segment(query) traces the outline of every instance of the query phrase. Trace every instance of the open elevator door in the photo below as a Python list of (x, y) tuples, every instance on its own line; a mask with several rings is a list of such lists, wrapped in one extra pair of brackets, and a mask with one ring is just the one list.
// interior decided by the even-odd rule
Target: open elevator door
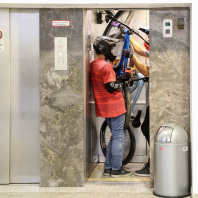
[[(1, 84), (0, 88), (4, 90), (3, 86), (7, 87), (9, 93), (4, 98), (9, 103), (5, 109), (7, 117), (6, 128), (5, 126), (3, 131), (6, 135), (4, 141), (4, 148), (2, 148), (0, 152), (1, 164), (0, 177), (5, 170), (4, 181), (1, 181), (1, 184), (18, 183), (39, 183), (39, 162), (40, 154), (39, 125), (39, 45), (39, 9), (0, 9), (1, 13), (6, 17), (7, 23), (2, 25), (6, 26), (5, 36), (5, 45), (4, 50), (8, 53), (2, 57), (4, 64), (4, 69), (7, 76)], [(8, 156), (2, 155), (5, 147), (7, 155)], [(1, 120), (2, 118), (4, 115), (1, 115)], [(1, 111), (0, 114), (4, 114)]]
[[(97, 36), (102, 36), (106, 30), (110, 21), (106, 22), (105, 18), (105, 14), (104, 10), (100, 9), (101, 10), (87, 10), (86, 16), (88, 16), (88, 21), (86, 26), (89, 30), (90, 35), (87, 37), (90, 39), (89, 44), (86, 51), (89, 52), (87, 56), (90, 62), (94, 60), (94, 53), (93, 44)], [(148, 161), (149, 153), (150, 153), (148, 145), (140, 127), (137, 128), (133, 127), (135, 135), (136, 143), (136, 148), (135, 153), (131, 161), (135, 163), (144, 163)], [(129, 27), (139, 31), (140, 35), (147, 40), (147, 35), (137, 29), (142, 27), (149, 26), (149, 10), (135, 9), (134, 8), (133, 13), (134, 13), (130, 20), (126, 19), (126, 15), (125, 14), (119, 18), (122, 22), (126, 20), (128, 23)], [(102, 152), (100, 144), (100, 132), (101, 128), (104, 118), (99, 117), (95, 117), (95, 103), (93, 97), (92, 90), (90, 89), (90, 95), (89, 102), (92, 115), (91, 126), (92, 124), (92, 129), (91, 134), (97, 133), (97, 143), (93, 146), (97, 147), (98, 155), (98, 162), (105, 162), (105, 158)], [(133, 112), (134, 116), (137, 115), (139, 109), (142, 113), (140, 119), (141, 123), (143, 122), (145, 117), (147, 104), (148, 94), (147, 84), (145, 83), (142, 90), (140, 95), (136, 104)], [(133, 34), (134, 39), (144, 48), (144, 43), (142, 39), (137, 36), (138, 35)], [(148, 63), (148, 58), (136, 54), (136, 55), (140, 61), (146, 64)], [(134, 99), (137, 92), (137, 88), (131, 95), (132, 103)], [(118, 29), (114, 27), (108, 32), (114, 34)], [(118, 12), (122, 10), (114, 10), (110, 10), (115, 15), (119, 16)], [(122, 11), (126, 11), (125, 13), (133, 10), (126, 9), (126, 10), (123, 9)]]
[[(100, 134), (101, 127), (104, 121), (104, 118), (96, 117), (95, 112), (95, 104), (92, 90), (90, 84), (90, 79), (86, 81), (87, 91), (87, 102), (89, 106), (89, 113), (87, 117), (89, 121), (88, 135), (91, 136), (88, 140), (89, 144), (91, 148), (88, 147), (91, 160), (92, 158), (93, 160), (97, 153), (98, 161), (99, 162), (94, 170), (89, 172), (90, 176), (88, 181), (99, 181), (104, 182), (121, 181), (120, 178), (112, 180), (112, 178), (103, 176), (105, 157), (102, 151), (100, 144), (101, 143)], [(89, 74), (90, 62), (94, 60), (95, 57), (94, 54), (93, 44), (97, 36), (103, 36), (104, 32), (108, 25), (105, 19), (105, 13), (101, 8), (100, 10), (96, 9), (91, 10), (87, 10), (85, 18), (86, 23), (86, 32), (89, 34), (85, 34), (86, 48), (85, 52), (86, 56), (86, 68), (87, 76), (90, 77)], [(149, 154), (149, 148), (145, 139), (143, 135), (140, 127), (136, 128), (133, 128), (135, 134), (136, 142), (136, 148), (135, 153), (129, 164), (126, 166), (129, 170), (134, 171), (142, 169), (144, 163), (148, 162)], [(149, 26), (149, 10), (136, 9), (132, 18), (128, 25), (138, 31), (139, 27)], [(147, 87), (145, 83), (138, 100), (134, 109), (134, 114), (135, 116), (139, 110), (143, 111), (140, 119), (142, 124), (146, 113), (147, 97)], [(135, 182), (140, 181), (145, 182), (149, 182), (150, 178), (148, 177), (141, 177), (141, 179), (137, 178), (134, 174), (132, 177), (128, 177), (122, 180), (126, 182)], [(136, 41), (144, 48), (144, 44), (142, 40), (137, 36), (133, 34)], [(142, 57), (136, 54), (139, 60), (145, 64), (148, 62), (148, 58)], [(132, 102), (133, 101), (138, 90), (135, 90), (131, 95)], [(148, 38), (142, 31), (138, 32), (146, 39)], [(109, 10), (116, 15), (116, 13), (120, 10)], [(121, 11), (132, 11), (127, 9)], [(90, 164), (95, 162), (90, 160)], [(124, 20), (124, 16), (123, 18), (120, 20)], [(114, 31), (114, 29), (111, 30)], [(110, 134), (110, 132), (107, 133)]]

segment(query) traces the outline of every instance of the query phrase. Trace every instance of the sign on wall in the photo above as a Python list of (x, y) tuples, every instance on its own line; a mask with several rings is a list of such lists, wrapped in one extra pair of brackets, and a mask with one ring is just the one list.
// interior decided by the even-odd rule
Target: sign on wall
[(70, 27), (70, 20), (52, 20), (51, 22), (51, 26), (54, 27)]

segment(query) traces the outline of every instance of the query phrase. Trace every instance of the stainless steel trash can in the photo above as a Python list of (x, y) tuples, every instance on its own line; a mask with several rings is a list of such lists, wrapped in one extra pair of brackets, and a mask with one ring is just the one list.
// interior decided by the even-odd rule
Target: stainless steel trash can
[(154, 180), (154, 190), (153, 194), (157, 196), (164, 197), (184, 197), (190, 195), (190, 188), (189, 165), (189, 155), (188, 140), (188, 136), (185, 130), (181, 127), (172, 123), (168, 123), (170, 124), (165, 124), (160, 127), (157, 132), (155, 137), (154, 154), (155, 167)]

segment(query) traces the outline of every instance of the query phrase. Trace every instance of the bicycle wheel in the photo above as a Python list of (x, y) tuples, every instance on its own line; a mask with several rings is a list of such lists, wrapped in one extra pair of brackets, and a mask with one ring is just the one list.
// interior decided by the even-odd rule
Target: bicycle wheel
[[(132, 129), (131, 125), (129, 124), (127, 128), (124, 132), (124, 149), (122, 165), (125, 165), (130, 162), (134, 155), (135, 151), (136, 143), (134, 131)], [(107, 147), (111, 137), (111, 133), (106, 121), (104, 121), (101, 127), (100, 134), (100, 145), (103, 153), (106, 158), (106, 153)]]
[[(134, 11), (132, 10), (121, 10), (119, 11), (118, 11), (114, 17), (115, 18), (121, 22), (122, 22), (128, 26), (131, 21), (134, 14)], [(108, 36), (116, 38), (119, 38), (121, 35), (121, 33), (119, 29), (118, 28), (111, 25), (112, 21), (113, 20), (111, 20), (104, 31), (103, 36)]]
[[(121, 22), (127, 25), (129, 25), (134, 15), (135, 11), (133, 10), (121, 10), (117, 12), (114, 17), (115, 18)], [(111, 20), (108, 24), (105, 30), (104, 31), (103, 36), (107, 36), (115, 38), (122, 38), (124, 39), (123, 34), (122, 36), (120, 29), (111, 25), (113, 20)], [(117, 43), (117, 48), (118, 52), (116, 53), (117, 57), (121, 57), (123, 47), (124, 43), (124, 40), (121, 42)], [(134, 51), (132, 44), (130, 42), (130, 46), (129, 48), (131, 52), (135, 52)], [(130, 61), (131, 63), (129, 64), (133, 65), (132, 61)]]
[(124, 92), (124, 97), (126, 106), (126, 110), (125, 119), (124, 129), (127, 129), (130, 121), (131, 115), (131, 98), (130, 89), (124, 82), (124, 88), (123, 86)]

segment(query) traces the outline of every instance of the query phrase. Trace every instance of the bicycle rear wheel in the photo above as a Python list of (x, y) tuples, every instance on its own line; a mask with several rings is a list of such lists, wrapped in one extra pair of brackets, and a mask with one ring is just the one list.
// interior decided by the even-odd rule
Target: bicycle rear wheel
[[(124, 132), (124, 149), (122, 165), (125, 165), (130, 162), (134, 155), (135, 151), (136, 143), (134, 131), (132, 129), (131, 125), (129, 124), (127, 128)], [(111, 133), (106, 121), (104, 121), (101, 127), (100, 134), (100, 145), (103, 153), (106, 158), (106, 153), (107, 147), (111, 137)]]
[[(115, 18), (121, 22), (127, 25), (129, 25), (129, 24), (131, 21), (134, 14), (134, 11), (132, 10), (122, 10), (118, 11), (114, 17)], [(104, 31), (103, 36), (109, 36), (111, 37), (118, 38), (122, 35), (121, 34), (120, 30), (116, 27), (112, 26), (111, 24), (113, 20), (111, 20)]]

